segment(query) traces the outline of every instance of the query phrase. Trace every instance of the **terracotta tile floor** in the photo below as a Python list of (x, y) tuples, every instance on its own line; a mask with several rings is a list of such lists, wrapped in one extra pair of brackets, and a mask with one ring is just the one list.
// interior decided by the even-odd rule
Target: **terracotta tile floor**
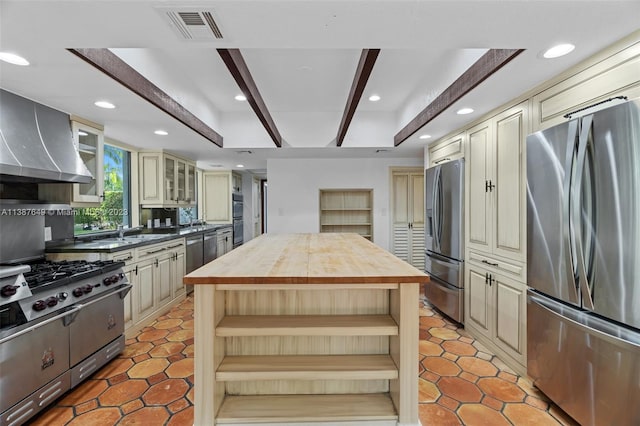
[[(116, 359), (79, 386), (62, 397), (53, 405), (31, 421), (29, 425), (64, 426), (108, 426), (115, 425), (176, 426), (193, 425), (193, 298), (187, 299), (127, 342), (126, 350)], [(530, 381), (517, 375), (463, 330), (420, 302), (419, 393), (419, 416), (423, 426), (473, 425), (482, 426), (517, 425), (575, 425), (570, 419), (531, 385)]]

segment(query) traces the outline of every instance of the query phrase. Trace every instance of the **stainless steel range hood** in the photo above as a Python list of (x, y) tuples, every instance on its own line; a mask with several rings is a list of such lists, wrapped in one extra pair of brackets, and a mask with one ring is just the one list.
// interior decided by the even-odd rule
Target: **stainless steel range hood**
[(89, 183), (93, 177), (80, 157), (73, 142), (69, 115), (0, 89), (0, 181), (27, 182), (56, 182)]

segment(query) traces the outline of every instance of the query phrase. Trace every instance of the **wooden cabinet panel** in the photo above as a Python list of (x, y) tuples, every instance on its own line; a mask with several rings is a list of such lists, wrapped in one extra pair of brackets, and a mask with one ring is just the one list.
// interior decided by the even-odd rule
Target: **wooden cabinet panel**
[(204, 198), (204, 212), (203, 217), (208, 223), (227, 224), (232, 223), (232, 174), (229, 170), (224, 172), (207, 172), (203, 173)]
[(139, 319), (144, 318), (152, 313), (155, 306), (154, 273), (155, 267), (154, 260), (146, 260), (148, 261), (138, 263), (138, 288), (139, 286), (137, 305), (137, 310)]
[(430, 146), (429, 149), (429, 167), (445, 162), (454, 160), (464, 156), (464, 144), (465, 136), (464, 132)]
[(157, 301), (156, 303), (158, 306), (166, 304), (172, 297), (172, 285), (173, 277), (171, 265), (172, 263), (172, 258), (170, 253), (156, 259), (155, 264), (155, 275), (157, 294)]
[(141, 152), (139, 156), (140, 179), (139, 184), (140, 204), (146, 207), (163, 207), (192, 206), (196, 204), (195, 189), (195, 164), (163, 152)]
[(466, 160), (466, 192), (467, 208), (466, 212), (467, 248), (518, 261), (524, 262), (526, 257), (526, 220), (525, 209), (526, 179), (524, 151), (526, 136), (530, 127), (528, 111), (526, 103), (522, 103), (468, 130), (468, 144)]
[(467, 313), (466, 320), (467, 329), (482, 343), (504, 359), (510, 360), (516, 370), (522, 373), (526, 371), (526, 285), (496, 272), (492, 267), (485, 268), (470, 261), (465, 268), (467, 281), (465, 307)]
[(525, 250), (524, 224), (525, 220), (525, 185), (526, 175), (523, 154), (526, 135), (528, 116), (525, 108), (516, 108), (496, 117), (495, 131), (495, 151), (496, 151), (494, 192), (495, 202), (495, 221), (493, 237), (495, 253), (503, 256), (524, 260), (523, 254)]
[(467, 282), (467, 289), (469, 301), (468, 306), (469, 318), (482, 334), (489, 336), (489, 315), (490, 305), (489, 307), (490, 296), (485, 271), (469, 268), (469, 272)]
[(424, 233), (425, 229), (424, 218), (424, 173), (422, 169), (414, 169), (408, 170), (397, 169), (392, 171), (391, 175), (392, 221), (393, 233), (392, 250), (393, 254), (409, 263), (420, 270), (424, 270)]
[(524, 355), (523, 344), (525, 338), (524, 333), (523, 324), (526, 306), (524, 301), (525, 295), (522, 289), (510, 286), (506, 280), (498, 276), (495, 281), (496, 291), (496, 337), (503, 343), (512, 349), (519, 355)]
[(175, 252), (173, 260), (173, 274), (172, 272), (173, 280), (173, 296), (174, 298), (184, 293), (185, 291), (185, 287), (183, 282), (183, 278), (185, 274), (185, 254), (184, 250), (180, 250)]
[(488, 121), (470, 130), (468, 138), (468, 153), (466, 157), (468, 204), (468, 227), (467, 227), (469, 246), (486, 250), (490, 248), (490, 240), (491, 212), (490, 199), (487, 194), (487, 185), (489, 180), (491, 165), (490, 159), (491, 155), (490, 127)]

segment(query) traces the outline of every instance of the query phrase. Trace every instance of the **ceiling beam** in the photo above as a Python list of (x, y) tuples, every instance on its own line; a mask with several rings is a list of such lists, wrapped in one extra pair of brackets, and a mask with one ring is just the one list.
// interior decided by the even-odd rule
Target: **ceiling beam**
[(220, 56), (243, 93), (260, 121), (277, 147), (282, 147), (282, 138), (276, 126), (266, 105), (263, 100), (239, 49), (222, 49), (217, 49)]
[(182, 123), (186, 126), (218, 146), (223, 147), (223, 137), (146, 78), (109, 50), (105, 48), (92, 48), (86, 49), (79, 48), (75, 49), (66, 49), (104, 73), (144, 99)]
[(409, 138), (423, 126), (428, 123), (494, 73), (524, 51), (523, 49), (490, 49), (481, 57), (455, 81), (446, 89), (394, 136), (394, 145), (397, 146)]
[(337, 134), (336, 141), (337, 147), (341, 146), (350, 124), (354, 115), (367, 83), (379, 53), (381, 49), (363, 49), (360, 58), (344, 111), (342, 119)]

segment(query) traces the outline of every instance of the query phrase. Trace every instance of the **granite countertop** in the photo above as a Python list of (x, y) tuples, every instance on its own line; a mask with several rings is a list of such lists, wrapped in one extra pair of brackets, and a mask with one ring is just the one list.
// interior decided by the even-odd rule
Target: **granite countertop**
[(231, 223), (222, 225), (202, 225), (190, 227), (175, 228), (168, 232), (165, 228), (162, 233), (138, 233), (134, 235), (127, 235), (125, 231), (124, 239), (121, 240), (117, 237), (111, 236), (103, 238), (83, 241), (79, 239), (72, 243), (49, 247), (45, 248), (47, 253), (84, 252), (115, 252), (143, 246), (172, 240), (183, 237), (232, 227)]

